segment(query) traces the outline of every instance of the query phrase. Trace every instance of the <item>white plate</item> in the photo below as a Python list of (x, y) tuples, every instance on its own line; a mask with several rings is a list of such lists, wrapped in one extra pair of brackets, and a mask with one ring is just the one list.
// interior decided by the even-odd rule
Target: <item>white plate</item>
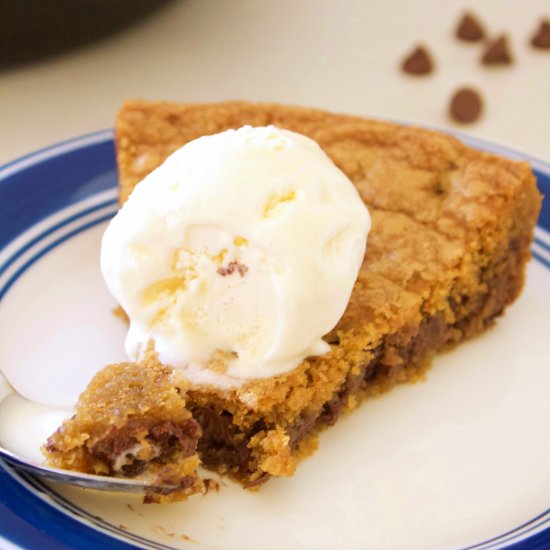
[[(108, 494), (44, 483), (6, 467), (0, 474), (0, 536), (25, 548), (129, 548), (128, 544), (146, 548), (378, 549), (391, 548), (498, 548), (515, 543), (520, 548), (550, 548), (550, 450), (550, 351), (549, 347), (550, 297), (550, 207), (542, 213), (525, 292), (491, 331), (437, 358), (426, 382), (400, 386), (381, 399), (370, 401), (321, 435), (319, 451), (300, 465), (293, 479), (273, 479), (257, 493), (247, 492), (225, 479), (219, 491), (168, 506), (142, 505), (138, 497)], [(111, 132), (101, 132), (54, 146), (9, 164), (0, 171), (0, 367), (16, 362), (23, 376), (41, 376), (36, 399), (51, 398), (61, 380), (70, 386), (75, 368), (89, 372), (122, 358), (123, 327), (109, 312), (115, 304), (105, 289), (98, 268), (99, 241), (107, 219), (116, 211), (116, 180)], [(541, 188), (550, 193), (550, 165), (534, 161)], [(498, 147), (468, 139), (472, 146), (514, 155)], [(19, 439), (24, 448), (26, 430)]]

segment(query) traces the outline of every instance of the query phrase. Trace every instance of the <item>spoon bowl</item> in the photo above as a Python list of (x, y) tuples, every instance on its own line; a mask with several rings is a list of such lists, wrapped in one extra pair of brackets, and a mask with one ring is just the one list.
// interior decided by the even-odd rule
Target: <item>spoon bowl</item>
[[(54, 427), (45, 428), (45, 423), (40, 421), (40, 414), (43, 410), (48, 411), (51, 407), (42, 407), (23, 398), (8, 384), (4, 377), (0, 373), (0, 464), (8, 464), (19, 470), (23, 470), (34, 476), (58, 483), (62, 483), (95, 490), (132, 493), (141, 493), (152, 486), (151, 480), (143, 478), (126, 478), (88, 474), (80, 472), (49, 467), (41, 464), (39, 447), (53, 431)], [(17, 445), (12, 436), (13, 432), (25, 433), (30, 446)], [(15, 430), (6, 430), (6, 425), (17, 422)], [(156, 484), (154, 489), (171, 489), (169, 485), (160, 487)], [(31, 429), (33, 424), (41, 427), (36, 430)], [(9, 422), (3, 421), (9, 418)]]
[[(48, 467), (36, 464), (13, 453), (0, 446), (0, 463), (5, 462), (18, 469), (23, 470), (33, 475), (50, 481), (72, 485), (84, 488), (105, 491), (135, 493), (141, 493), (151, 486), (151, 483), (143, 479), (133, 479), (102, 476), (71, 471)], [(155, 489), (158, 490), (159, 486), (155, 484)]]

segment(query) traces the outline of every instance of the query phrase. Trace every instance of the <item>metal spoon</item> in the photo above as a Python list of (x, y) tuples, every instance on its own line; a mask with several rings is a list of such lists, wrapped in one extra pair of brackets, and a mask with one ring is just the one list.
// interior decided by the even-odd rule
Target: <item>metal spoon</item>
[[(153, 485), (152, 480), (144, 478), (130, 478), (94, 475), (44, 466), (35, 461), (21, 456), (3, 447), (5, 442), (0, 439), (0, 465), (4, 461), (17, 469), (23, 470), (37, 477), (52, 481), (91, 489), (116, 492), (143, 493), (150, 487), (156, 490), (171, 489), (176, 487), (172, 485)], [(4, 376), (0, 372), (0, 407), (10, 395), (18, 395), (16, 391), (9, 385)]]
[[(10, 464), (18, 469), (24, 470), (36, 476), (52, 481), (91, 489), (107, 491), (139, 493), (144, 492), (147, 488), (151, 487), (151, 483), (146, 480), (138, 479), (119, 478), (95, 475), (48, 467), (35, 464), (1, 447), (0, 448), (0, 457)], [(155, 489), (162, 488), (155, 484)], [(171, 488), (169, 485), (165, 488)]]

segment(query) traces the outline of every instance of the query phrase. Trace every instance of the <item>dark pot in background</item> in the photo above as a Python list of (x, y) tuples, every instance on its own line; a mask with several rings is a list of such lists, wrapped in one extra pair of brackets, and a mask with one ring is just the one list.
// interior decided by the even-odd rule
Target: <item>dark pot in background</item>
[(120, 30), (145, 17), (172, 0), (0, 0), (0, 68), (5, 68), (44, 58), (72, 48), (76, 48)]

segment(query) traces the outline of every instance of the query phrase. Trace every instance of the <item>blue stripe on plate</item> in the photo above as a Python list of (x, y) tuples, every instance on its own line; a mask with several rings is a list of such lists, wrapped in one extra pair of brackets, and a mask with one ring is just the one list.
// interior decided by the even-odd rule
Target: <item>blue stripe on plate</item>
[(68, 515), (48, 505), (37, 495), (27, 490), (7, 472), (0, 469), (0, 530), (5, 538), (28, 549), (46, 550), (94, 550), (105, 548), (112, 550), (129, 550), (135, 547), (98, 531), (88, 528)]
[[(531, 251), (533, 258), (537, 260), (537, 261), (541, 263), (546, 267), (550, 269), (550, 261), (549, 261), (541, 255), (539, 254), (535, 251)], [(1, 293), (0, 295), (1, 297)]]
[(17, 270), (8, 280), (2, 288), (0, 288), (0, 301), (8, 290), (16, 281), (31, 265), (50, 251), (62, 243), (80, 233), (110, 219), (114, 216), (115, 212), (110, 213), (99, 218), (89, 222), (71, 231), (54, 241), (34, 255)]
[(510, 542), (550, 522), (550, 508), (544, 512), (540, 514), (521, 525), (493, 538), (472, 546), (467, 547), (465, 550), (487, 550), (496, 548), (505, 543)]
[(533, 241), (541, 247), (550, 252), (550, 244), (548, 244), (540, 239), (536, 238)]
[[(115, 186), (117, 181), (115, 166), (114, 143), (106, 132), (103, 139), (86, 147), (77, 147), (83, 140), (77, 139), (68, 142), (59, 155), (55, 154), (60, 148), (54, 146), (51, 150), (52, 157), (48, 157), (48, 151), (40, 153), (41, 161), (31, 164), (32, 155), (12, 164), (10, 171), (4, 167), (0, 172), (0, 191), (2, 198), (0, 202), (0, 218), (2, 225), (0, 236), (0, 250), (18, 235), (50, 214), (66, 206), (77, 203), (84, 198)], [(26, 167), (22, 170), (13, 172), (19, 162)]]
[(112, 524), (107, 522), (102, 518), (82, 509), (56, 491), (38, 478), (33, 476), (27, 472), (20, 471), (19, 476), (36, 489), (54, 501), (68, 511), (96, 525), (101, 529), (126, 538), (130, 541), (152, 550), (164, 550), (168, 548), (167, 546), (150, 540), (134, 533), (126, 531)]
[(6, 163), (0, 167), (0, 180), (8, 176), (16, 170), (22, 170), (26, 167), (25, 165), (29, 160), (34, 164), (40, 161), (42, 157), (48, 157), (57, 156), (68, 151), (87, 146), (93, 143), (101, 142), (112, 141), (114, 137), (114, 131), (110, 129), (97, 130), (97, 131), (67, 139), (39, 149), (33, 151)]
[[(545, 164), (544, 168), (548, 171), (545, 173), (541, 171), (536, 167), (534, 171), (537, 177), (538, 186), (543, 195), (546, 197), (550, 197), (550, 164)], [(546, 202), (543, 200), (543, 206), (539, 216), (538, 225), (550, 233), (550, 207), (546, 207)]]
[(9, 268), (12, 263), (33, 246), (41, 240), (66, 225), (98, 210), (100, 210), (108, 206), (117, 204), (117, 199), (106, 201), (77, 213), (54, 225), (32, 239), (10, 256), (4, 264), (0, 266), (0, 276)]

